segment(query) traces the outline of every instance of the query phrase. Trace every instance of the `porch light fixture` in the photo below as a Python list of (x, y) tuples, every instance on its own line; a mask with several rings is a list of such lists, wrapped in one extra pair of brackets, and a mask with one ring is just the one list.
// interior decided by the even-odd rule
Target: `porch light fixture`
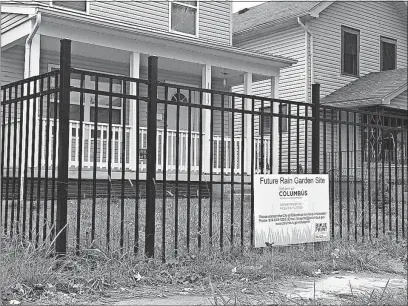
[(221, 72), (221, 73), (223, 76), (223, 87), (226, 88), (227, 86), (227, 81), (226, 76), (227, 78), (228, 73), (225, 72), (225, 70), (224, 68), (224, 72)]

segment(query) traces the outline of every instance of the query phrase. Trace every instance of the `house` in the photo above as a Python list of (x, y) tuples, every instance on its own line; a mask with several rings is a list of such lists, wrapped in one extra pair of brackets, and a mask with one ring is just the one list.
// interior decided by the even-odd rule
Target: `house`
[[(233, 18), (233, 45), (253, 51), (288, 56), (297, 60), (297, 64), (282, 69), (279, 81), (279, 98), (289, 100), (311, 102), (311, 84), (320, 83), (321, 102), (344, 108), (374, 110), (389, 114), (408, 115), (407, 108), (407, 1), (393, 2), (351, 1), (283, 2), (271, 1), (236, 13)], [(288, 122), (283, 125), (285, 144), (282, 149), (286, 157), (288, 153), (288, 144), (292, 143), (291, 150), (295, 150), (297, 142), (304, 142), (303, 137), (288, 139)], [(266, 80), (254, 84), (254, 94), (270, 95), (270, 82)], [(389, 146), (378, 148), (377, 156), (393, 156)], [(345, 138), (339, 149), (337, 136), (332, 140), (339, 151), (347, 151)], [(327, 128), (327, 139), (331, 138), (331, 127)], [(341, 138), (346, 137), (346, 128), (344, 124)], [(398, 124), (407, 127), (407, 121), (401, 120)], [(337, 125), (333, 127), (335, 135), (339, 135)], [(405, 150), (401, 154), (407, 158), (407, 149), (405, 143)], [(292, 122), (290, 126), (293, 131), (298, 127)], [(355, 148), (361, 150), (359, 138)], [(371, 141), (365, 141), (367, 147)], [(361, 137), (366, 137), (366, 130)], [(351, 149), (354, 144), (350, 141)]]
[[(285, 56), (246, 50), (232, 45), (232, 17), (231, 2), (225, 1), (160, 1), (156, 2), (126, 1), (49, 1), (11, 1), (1, 6), (1, 19), (2, 85), (58, 69), (60, 39), (65, 38), (72, 40), (72, 67), (80, 69), (143, 79), (147, 79), (147, 56), (156, 55), (159, 62), (159, 81), (202, 88), (229, 91), (234, 86), (244, 84), (246, 93), (251, 93), (253, 81), (270, 80), (277, 86), (280, 70), (297, 62)], [(83, 169), (92, 169), (93, 151), (87, 150), (95, 134), (100, 144), (107, 142), (106, 133), (101, 132), (109, 117), (106, 103), (99, 103), (98, 110), (98, 133), (93, 132), (95, 107), (92, 95), (85, 95), (84, 108), (85, 134), (83, 156), (79, 157), (77, 141), (80, 106), (78, 95), (71, 99), (71, 135), (69, 157), (71, 170), (77, 169), (79, 158), (83, 159)], [(210, 155), (210, 146), (214, 145), (216, 157), (213, 167), (214, 173), (220, 173), (219, 154), (221, 127), (221, 113), (214, 114), (214, 140), (210, 141), (210, 131), (208, 113), (203, 121), (204, 144), (202, 149), (206, 157)], [(146, 116), (141, 115), (140, 122), (136, 119), (135, 105), (127, 101), (126, 134), (131, 140), (136, 138), (136, 126), (140, 127), (141, 150), (146, 148)], [(145, 171), (145, 163), (139, 163), (135, 157), (136, 146), (133, 140), (126, 143), (126, 170), (133, 173), (138, 166)], [(121, 136), (124, 104), (120, 101), (113, 106), (112, 115), (115, 128)], [(187, 120), (180, 120), (181, 141), (179, 151), (187, 150)], [(176, 131), (176, 108), (169, 106), (167, 125), (169, 131)], [(233, 124), (231, 114), (225, 114), (224, 123), (225, 141), (228, 143)], [(99, 145), (98, 168), (107, 169), (106, 146)], [(189, 98), (187, 92), (169, 92), (169, 97), (178, 101)], [(193, 112), (192, 125), (193, 133), (198, 134), (199, 128), (198, 112)], [(158, 108), (158, 135), (163, 128), (163, 108)], [(121, 154), (114, 154), (113, 167), (118, 171), (121, 167)], [(175, 170), (174, 158), (167, 159), (168, 170)], [(210, 173), (209, 158), (205, 158), (203, 172)], [(174, 132), (169, 139), (169, 149), (175, 149)], [(85, 77), (85, 84), (93, 87), (95, 82), (92, 77)], [(114, 91), (123, 93), (123, 86), (120, 82), (114, 85)], [(198, 145), (194, 141), (192, 154), (197, 159)], [(108, 88), (108, 82), (100, 79), (99, 88)], [(163, 169), (163, 162), (158, 158), (157, 170)], [(187, 110), (182, 107), (180, 117), (185, 119)], [(193, 95), (191, 103), (198, 103), (199, 97)], [(77, 86), (80, 80), (74, 78), (70, 81)], [(183, 159), (180, 169), (185, 168), (187, 161)], [(117, 138), (117, 147), (121, 147), (121, 138)], [(146, 108), (141, 106), (141, 113), (146, 115)], [(219, 106), (222, 101), (216, 100), (213, 105)], [(230, 172), (230, 165), (226, 165), (225, 171)], [(277, 97), (278, 86), (272, 96)], [(44, 149), (44, 144), (38, 148)]]

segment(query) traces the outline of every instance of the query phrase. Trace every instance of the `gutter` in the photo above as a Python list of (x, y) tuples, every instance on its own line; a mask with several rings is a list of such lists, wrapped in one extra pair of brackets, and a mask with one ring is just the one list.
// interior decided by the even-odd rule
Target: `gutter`
[(27, 78), (31, 76), (31, 65), (30, 61), (31, 55), (31, 51), (32, 41), (35, 35), (36, 34), (41, 23), (41, 13), (38, 12), (36, 15), (32, 16), (32, 18), (36, 17), (36, 20), (33, 28), (31, 32), (28, 36), (25, 43), (25, 61), (24, 78)]
[[(299, 25), (305, 30), (306, 34), (310, 36), (310, 72), (311, 84), (315, 83), (314, 82), (314, 64), (313, 43), (313, 36), (309, 28), (302, 21), (300, 17), (298, 17), (297, 20)], [(305, 81), (306, 95), (306, 101), (308, 101), (309, 95), (308, 96), (309, 90), (308, 81), (309, 69), (308, 65), (309, 59), (309, 55), (308, 48), (306, 48), (306, 62), (305, 69), (306, 77)], [(307, 44), (308, 40), (306, 40)]]

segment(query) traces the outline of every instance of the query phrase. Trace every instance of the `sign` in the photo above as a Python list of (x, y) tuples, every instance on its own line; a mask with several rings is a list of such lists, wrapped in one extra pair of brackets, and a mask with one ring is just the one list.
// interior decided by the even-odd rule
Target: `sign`
[(327, 174), (318, 175), (312, 174), (287, 174), (283, 175), (255, 175), (254, 180), (254, 218), (255, 240), (255, 247), (264, 247), (268, 244), (279, 245), (284, 245), (324, 241), (329, 241), (329, 180)]

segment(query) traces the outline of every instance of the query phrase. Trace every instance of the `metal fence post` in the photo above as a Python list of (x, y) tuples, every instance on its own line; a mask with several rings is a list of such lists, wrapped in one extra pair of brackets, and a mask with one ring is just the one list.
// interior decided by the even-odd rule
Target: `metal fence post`
[(55, 249), (57, 254), (63, 255), (66, 253), (67, 245), (67, 216), (68, 176), (69, 126), (70, 100), (70, 84), (71, 62), (71, 40), (62, 39), (60, 47), (60, 72), (61, 78), (59, 106), (59, 127), (58, 166), (57, 204), (56, 227), (56, 233), (57, 233)]
[(155, 235), (155, 222), (156, 190), (155, 186), (156, 174), (156, 152), (157, 116), (157, 92), (158, 70), (158, 58), (154, 56), (150, 56), (148, 59), (148, 82), (149, 80), (148, 89), (149, 101), (147, 113), (147, 163), (146, 186), (146, 215), (145, 238), (145, 255), (148, 257), (154, 257)]
[(312, 112), (313, 119), (312, 128), (312, 172), (314, 174), (319, 174), (320, 160), (320, 84), (312, 84), (312, 101), (313, 105)]

